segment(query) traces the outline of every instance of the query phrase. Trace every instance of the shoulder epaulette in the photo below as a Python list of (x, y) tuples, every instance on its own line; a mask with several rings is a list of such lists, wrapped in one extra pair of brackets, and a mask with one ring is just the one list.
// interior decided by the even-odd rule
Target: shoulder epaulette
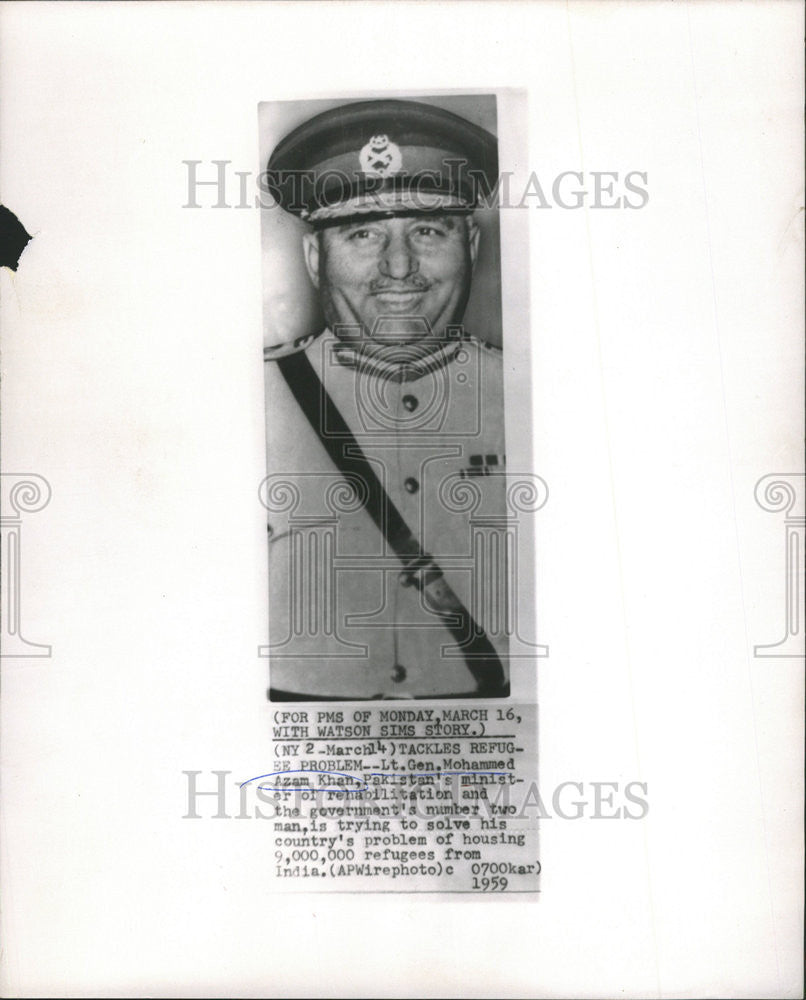
[(264, 361), (276, 360), (305, 350), (320, 334), (316, 333), (302, 336), (291, 342), (263, 348)]

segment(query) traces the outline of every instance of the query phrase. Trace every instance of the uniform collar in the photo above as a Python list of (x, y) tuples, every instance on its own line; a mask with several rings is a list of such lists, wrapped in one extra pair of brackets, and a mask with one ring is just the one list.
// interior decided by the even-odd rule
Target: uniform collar
[[(340, 340), (328, 329), (325, 334), (330, 339), (334, 358), (340, 364), (366, 374), (394, 382), (409, 382), (414, 381), (449, 364), (460, 347), (463, 338), (436, 341), (427, 346), (421, 342), (416, 345), (390, 345), (378, 354), (368, 354), (352, 343)], [(427, 351), (422, 348), (431, 346)]]

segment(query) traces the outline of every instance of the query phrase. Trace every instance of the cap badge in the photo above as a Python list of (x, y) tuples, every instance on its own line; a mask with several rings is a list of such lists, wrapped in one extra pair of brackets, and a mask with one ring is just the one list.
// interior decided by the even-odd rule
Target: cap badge
[(402, 164), (402, 157), (400, 149), (395, 143), (391, 142), (386, 134), (379, 134), (371, 137), (367, 144), (362, 148), (359, 154), (359, 160), (363, 173), (383, 177), (400, 171)]

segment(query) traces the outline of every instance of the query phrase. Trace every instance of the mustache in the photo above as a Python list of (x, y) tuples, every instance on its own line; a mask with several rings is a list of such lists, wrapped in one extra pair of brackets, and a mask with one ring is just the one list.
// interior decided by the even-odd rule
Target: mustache
[(370, 282), (369, 288), (370, 292), (374, 294), (386, 292), (399, 292), (404, 293), (427, 290), (431, 284), (427, 279), (416, 275), (413, 275), (401, 281), (391, 281), (388, 279), (375, 279)]

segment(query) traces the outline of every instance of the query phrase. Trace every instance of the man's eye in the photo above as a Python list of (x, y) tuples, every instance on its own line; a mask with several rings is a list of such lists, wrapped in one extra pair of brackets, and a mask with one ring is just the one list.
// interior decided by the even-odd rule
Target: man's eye
[(428, 225), (421, 226), (418, 226), (415, 231), (416, 235), (428, 237), (443, 236), (444, 234), (443, 230), (437, 227)]
[(359, 229), (353, 231), (347, 238), (355, 241), (366, 240), (375, 236), (374, 232), (368, 229)]

